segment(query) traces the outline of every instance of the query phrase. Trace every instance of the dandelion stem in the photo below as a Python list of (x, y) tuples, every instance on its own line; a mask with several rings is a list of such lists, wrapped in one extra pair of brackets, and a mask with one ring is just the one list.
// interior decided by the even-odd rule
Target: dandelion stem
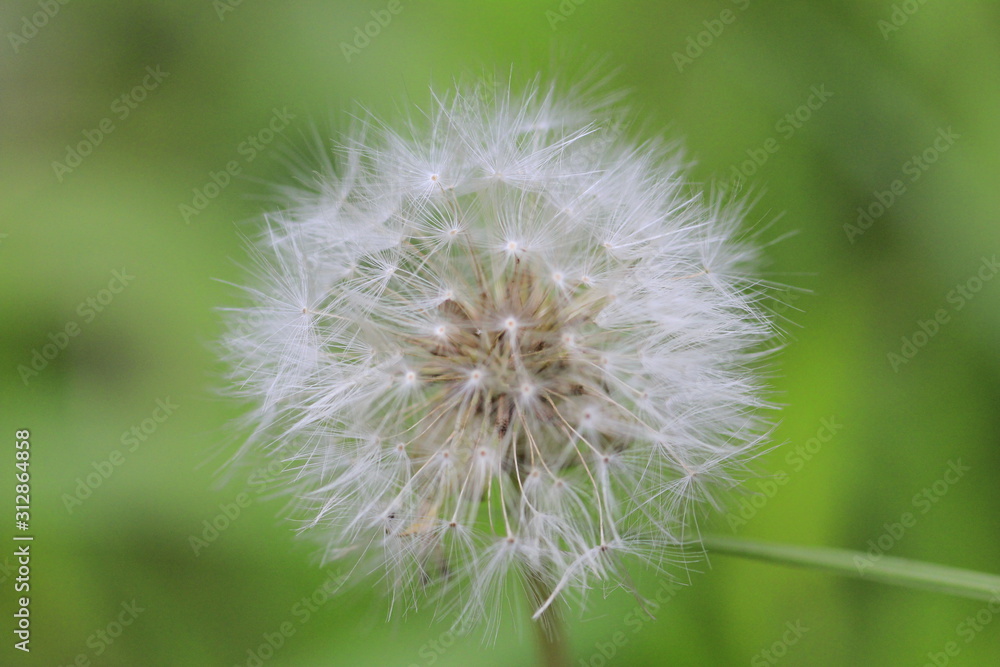
[(1000, 599), (1000, 575), (991, 574), (883, 555), (875, 558), (864, 552), (832, 548), (769, 543), (730, 537), (709, 536), (702, 541), (710, 552), (751, 558), (800, 567), (809, 567), (846, 576), (981, 600)]
[[(570, 667), (570, 652), (564, 625), (561, 619), (556, 605), (549, 605), (533, 624), (535, 628), (540, 651), (540, 666), (545, 667)], [(529, 598), (533, 609), (537, 609), (546, 602), (551, 595), (552, 589), (542, 578), (534, 574), (529, 574), (527, 578)]]

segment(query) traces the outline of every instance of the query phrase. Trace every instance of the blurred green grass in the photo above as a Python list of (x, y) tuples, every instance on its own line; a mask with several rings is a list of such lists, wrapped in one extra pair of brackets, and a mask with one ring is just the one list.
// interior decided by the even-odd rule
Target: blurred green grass
[[(762, 459), (761, 469), (788, 472), (788, 481), (737, 533), (749, 537), (866, 549), (955, 458), (972, 467), (892, 548), (892, 554), (1000, 572), (1000, 490), (994, 476), (1000, 464), (1000, 281), (991, 281), (896, 373), (886, 359), (947, 301), (947, 294), (1000, 249), (1000, 116), (1000, 9), (992, 2), (927, 3), (884, 39), (877, 22), (891, 18), (894, 3), (846, 2), (740, 2), (584, 2), (552, 29), (546, 11), (559, 11), (559, 2), (462, 3), (454, 0), (410, 3), (348, 64), (341, 47), (384, 3), (243, 3), (220, 18), (211, 2), (68, 3), (15, 52), (9, 35), (40, 9), (37, 2), (9, 2), (0, 11), (0, 191), (0, 323), (4, 428), (33, 430), (33, 651), (28, 661), (5, 643), (3, 664), (69, 664), (83, 653), (96, 665), (237, 665), (289, 619), (296, 629), (266, 665), (529, 665), (533, 653), (530, 634), (485, 650), (474, 637), (439, 652), (442, 631), (425, 611), (385, 624), (386, 602), (367, 584), (326, 603), (302, 625), (291, 609), (328, 576), (279, 515), (282, 503), (259, 496), (197, 557), (188, 540), (244, 489), (219, 483), (214, 473), (237, 407), (214, 396), (220, 369), (209, 346), (222, 329), (215, 309), (235, 302), (223, 281), (241, 281), (242, 233), (251, 232), (271, 186), (288, 178), (283, 156), (306, 145), (311, 124), (342, 123), (357, 104), (386, 116), (427, 98), (427, 86), (485, 68), (557, 76), (603, 56), (649, 134), (682, 138), (703, 182), (729, 179), (733, 167), (774, 136), (780, 146), (741, 187), (762, 193), (751, 220), (773, 224), (767, 237), (797, 234), (768, 248), (768, 277), (810, 291), (794, 301), (774, 384), (785, 407), (775, 438), (787, 444)], [(811, 629), (780, 659), (783, 664), (919, 665), (952, 640), (962, 649), (954, 664), (993, 665), (1000, 650), (1000, 623), (988, 625), (967, 644), (955, 629), (981, 604), (720, 557), (639, 626), (628, 594), (593, 595), (588, 611), (571, 617), (576, 659), (597, 666), (614, 645), (613, 665), (736, 665), (752, 661), (798, 619)], [(16, 370), (59, 329), (123, 267), (137, 278), (26, 386)], [(178, 209), (268, 123), (274, 109), (288, 107), (297, 119), (187, 225)], [(843, 230), (945, 126), (961, 136), (854, 244)], [(180, 407), (72, 513), (63, 500), (166, 396)], [(51, 165), (107, 116), (116, 128), (60, 182)], [(737, 17), (680, 73), (673, 56), (728, 7)], [(111, 104), (141, 81), (148, 65), (170, 73), (126, 118), (115, 117)], [(99, 657), (88, 640), (134, 598), (144, 610)], [(775, 126), (821, 84), (834, 94), (787, 140)], [(844, 427), (798, 471), (785, 459), (830, 417)], [(735, 494), (724, 512), (707, 514), (702, 528), (732, 534), (725, 513), (739, 506)], [(2, 569), (6, 629), (13, 609), (12, 577)], [(641, 588), (657, 590), (653, 576), (639, 573)]]

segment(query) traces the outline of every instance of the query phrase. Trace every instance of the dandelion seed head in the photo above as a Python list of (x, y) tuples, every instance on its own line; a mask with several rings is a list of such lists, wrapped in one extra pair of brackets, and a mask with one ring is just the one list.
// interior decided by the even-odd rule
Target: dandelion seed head
[(697, 538), (691, 507), (755, 455), (766, 434), (764, 387), (755, 369), (773, 332), (760, 303), (753, 244), (738, 236), (739, 205), (691, 194), (676, 155), (622, 138), (619, 114), (602, 103), (573, 105), (581, 91), (560, 92), (536, 82), (520, 93), (458, 86), (399, 134), (382, 123), (367, 123), (337, 151), (341, 161), (290, 195), (286, 210), (270, 215), (254, 252), (257, 276), (245, 308), (236, 310), (226, 343), (236, 393), (251, 402), (254, 432), (243, 452), (288, 462), (287, 489), (329, 557), (354, 556), (385, 578), (388, 591), (407, 606), (426, 593), (467, 619), (490, 614), (508, 576), (529, 576), (546, 582), (554, 599), (604, 585), (627, 585), (623, 558), (661, 567), (671, 549)]

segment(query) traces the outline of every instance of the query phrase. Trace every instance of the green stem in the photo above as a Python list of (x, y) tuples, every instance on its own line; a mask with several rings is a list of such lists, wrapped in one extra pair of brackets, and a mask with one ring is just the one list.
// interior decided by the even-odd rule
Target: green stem
[(1000, 576), (884, 555), (873, 556), (863, 552), (839, 549), (770, 543), (731, 537), (709, 536), (702, 541), (709, 552), (746, 557), (800, 567), (808, 567), (856, 578), (982, 600), (1000, 599)]
[[(533, 622), (539, 646), (541, 663), (542, 667), (571, 667), (570, 652), (564, 625), (558, 613), (557, 605), (552, 604)], [(551, 595), (551, 588), (541, 577), (529, 576), (528, 581), (529, 597), (533, 609), (538, 609)]]

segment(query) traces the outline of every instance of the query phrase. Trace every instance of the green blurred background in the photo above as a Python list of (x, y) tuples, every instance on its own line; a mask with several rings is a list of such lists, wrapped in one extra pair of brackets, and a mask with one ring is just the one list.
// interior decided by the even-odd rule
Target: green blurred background
[[(287, 180), (286, 155), (307, 145), (312, 126), (342, 125), (359, 104), (385, 117), (427, 98), (428, 85), (487, 68), (526, 77), (581, 72), (581, 63), (604, 58), (647, 130), (683, 140), (703, 183), (723, 181), (760, 196), (749, 223), (770, 226), (767, 240), (795, 234), (769, 247), (768, 277), (792, 285), (774, 304), (788, 331), (774, 381), (783, 409), (775, 450), (760, 462), (774, 477), (756, 480), (701, 524), (704, 530), (773, 540), (867, 549), (908, 511), (916, 521), (889, 545), (893, 554), (1000, 573), (1000, 284), (989, 264), (1000, 250), (1000, 9), (996, 2), (771, 2), (744, 0), (672, 2), (534, 2), (402, 1), (387, 24), (356, 53), (343, 50), (389, 2), (17, 2), (0, 8), (0, 229), (2, 428), (9, 443), (18, 427), (31, 429), (33, 486), (32, 651), (29, 658), (12, 649), (12, 520), (3, 520), (1, 664), (188, 665), (264, 665), (528, 665), (533, 659), (532, 635), (507, 635), (491, 649), (474, 637), (452, 641), (427, 610), (385, 623), (386, 602), (369, 583), (322, 604), (302, 604), (332, 575), (280, 517), (282, 505), (241, 480), (220, 486), (217, 472), (238, 407), (215, 396), (221, 369), (210, 347), (222, 330), (217, 308), (237, 301), (226, 281), (242, 282), (242, 233), (251, 233), (273, 183)], [(984, 604), (719, 556), (677, 591), (640, 572), (640, 588), (668, 599), (654, 621), (637, 617), (629, 594), (593, 595), (587, 611), (570, 615), (578, 665), (923, 665), (954, 642), (954, 666), (1000, 663), (1000, 625)], [(241, 171), (194, 216), (181, 211), (232, 160)], [(18, 371), (72, 322), (80, 329), (35, 375)], [(190, 539), (241, 499), (240, 515), (196, 554)], [(13, 446), (7, 445), (1, 496), (13, 513)], [(91, 136), (101, 141), (73, 168), (66, 152)], [(276, 110), (295, 116), (264, 146)], [(68, 501), (89, 476), (99, 482), (80, 503)], [(960, 462), (968, 472), (944, 482), (950, 463)], [(808, 629), (790, 645), (786, 623)], [(874, 213), (866, 230), (857, 225), (860, 208)], [(119, 293), (114, 272), (135, 276)], [(978, 630), (959, 625), (980, 612)]]

